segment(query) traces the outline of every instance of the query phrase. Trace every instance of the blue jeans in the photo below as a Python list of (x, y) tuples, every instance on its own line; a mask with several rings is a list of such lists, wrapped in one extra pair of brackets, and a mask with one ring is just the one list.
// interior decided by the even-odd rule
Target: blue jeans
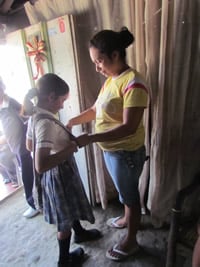
[(111, 176), (114, 184), (119, 194), (119, 198), (120, 202), (128, 206), (131, 206), (140, 202), (140, 199), (138, 187), (139, 178), (141, 174), (143, 167), (145, 159), (145, 148), (144, 146), (135, 151), (113, 151), (115, 152), (104, 151), (104, 157), (107, 169)]

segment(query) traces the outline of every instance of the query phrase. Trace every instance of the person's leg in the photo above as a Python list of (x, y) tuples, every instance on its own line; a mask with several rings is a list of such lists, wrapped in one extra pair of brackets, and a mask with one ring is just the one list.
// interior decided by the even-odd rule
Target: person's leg
[(200, 224), (198, 224), (198, 237), (194, 247), (192, 259), (192, 267), (200, 267)]
[(136, 253), (139, 249), (136, 238), (137, 232), (139, 228), (141, 215), (141, 210), (140, 203), (139, 201), (139, 205), (132, 205), (131, 207), (125, 206), (126, 207), (127, 217), (127, 233), (123, 237), (117, 244), (107, 251), (106, 256), (111, 259), (115, 261), (121, 261), (126, 259), (127, 257), (132, 255)]
[(9, 175), (11, 181), (14, 185), (18, 185), (17, 173), (16, 166), (13, 160), (13, 158), (12, 158), (8, 167), (7, 171)]
[[(73, 223), (72, 228), (74, 231), (74, 241), (75, 243), (79, 243), (84, 242), (91, 241), (99, 239), (102, 235), (100, 231), (96, 229), (88, 229), (88, 230), (84, 228), (81, 224), (79, 220), (75, 220)], [(80, 176), (77, 164), (76, 163), (74, 156), (72, 159), (71, 157), (71, 164), (73, 165), (73, 169), (76, 173), (80, 178)], [(78, 179), (80, 179), (81, 182), (81, 178)]]
[(75, 220), (72, 227), (73, 229), (75, 234), (74, 237), (74, 242), (79, 243), (83, 242), (96, 240), (103, 236), (102, 235), (100, 231), (96, 229), (92, 229), (86, 230), (88, 229), (83, 228), (80, 222), (81, 221)]
[(3, 177), (5, 177), (4, 181), (5, 180), (7, 182), (13, 182), (15, 177), (14, 176), (16, 172), (16, 170), (14, 174), (12, 167), (12, 159), (13, 155), (8, 146), (7, 146), (3, 149), (5, 150), (0, 151), (0, 163), (2, 172), (1, 172)]
[(195, 246), (193, 252), (192, 263), (192, 267), (200, 267), (200, 238), (199, 236), (195, 244)]
[(59, 248), (59, 253), (58, 266), (62, 266), (66, 265), (69, 258), (69, 251), (71, 235), (71, 231), (67, 231), (65, 232), (59, 232), (57, 233), (57, 237)]
[[(119, 185), (115, 178), (114, 178), (118, 172), (119, 162), (121, 157), (119, 151), (119, 154), (117, 153), (104, 152), (103, 157), (104, 155), (104, 160), (108, 171), (112, 179), (116, 189), (119, 194)], [(124, 213), (121, 217), (120, 215), (116, 221), (115, 219), (115, 224), (119, 226), (119, 228), (122, 228), (127, 226), (127, 211), (125, 205), (124, 206)]]
[(120, 243), (119, 246), (122, 251), (128, 251), (132, 249), (137, 243), (136, 239), (136, 235), (139, 228), (141, 217), (141, 212), (140, 203), (137, 204), (139, 205), (135, 204), (129, 207), (125, 205), (126, 214), (127, 218), (127, 234), (124, 238)]
[(141, 216), (140, 198), (139, 196), (138, 185), (139, 177), (141, 173), (145, 157), (145, 152), (144, 147), (135, 152), (120, 151), (112, 153), (104, 153), (104, 156), (107, 168), (119, 193), (120, 202), (124, 203), (125, 209), (125, 214), (123, 218), (124, 221), (127, 225), (127, 233), (118, 243), (115, 248), (108, 251), (109, 255), (110, 256), (117, 260), (118, 256), (120, 257), (122, 256), (115, 250), (119, 250), (128, 254), (133, 251), (137, 248), (136, 235), (139, 227)]
[(70, 248), (71, 232), (70, 230), (68, 231), (60, 231), (57, 233), (57, 237), (59, 248), (59, 252), (58, 267), (81, 267), (84, 260), (84, 251), (81, 247), (77, 248), (71, 252), (70, 253)]
[(32, 158), (29, 152), (23, 155), (19, 155), (20, 164), (21, 166), (22, 176), (22, 180), (23, 182), (26, 199), (29, 205), (34, 209), (35, 209), (35, 207), (32, 193), (33, 187), (33, 183), (34, 179), (33, 172)]
[(34, 204), (33, 193), (32, 194), (33, 189), (33, 184), (34, 180), (33, 169), (33, 165), (32, 158), (30, 152), (27, 151), (27, 153), (19, 156), (20, 164), (21, 164), (22, 178), (27, 203), (28, 203), (30, 207), (23, 213), (23, 216), (27, 218), (30, 218), (34, 217), (40, 213), (38, 209), (37, 211)]
[(131, 215), (132, 211), (132, 207), (128, 207), (127, 205), (124, 205), (124, 215), (120, 217), (117, 221), (114, 222), (121, 227), (127, 227), (129, 222), (130, 222), (130, 218), (132, 217)]
[(12, 183), (11, 182), (11, 181), (7, 172), (4, 166), (1, 165), (0, 168), (0, 173), (3, 179), (4, 184)]
[(6, 149), (5, 154), (4, 166), (8, 174), (9, 178), (11, 181), (13, 183), (17, 185), (18, 184), (17, 175), (16, 164), (15, 166), (14, 159), (15, 155), (9, 150), (7, 150)]

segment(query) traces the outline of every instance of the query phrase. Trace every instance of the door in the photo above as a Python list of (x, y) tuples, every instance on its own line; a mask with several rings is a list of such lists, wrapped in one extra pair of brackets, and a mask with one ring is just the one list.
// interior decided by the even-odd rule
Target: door
[[(70, 97), (65, 103), (64, 109), (60, 113), (60, 117), (61, 121), (65, 124), (70, 118), (80, 113), (80, 98), (77, 77), (75, 57), (73, 47), (73, 36), (72, 38), (70, 19), (68, 15), (47, 22), (47, 28), (53, 68), (54, 73), (58, 75), (67, 82), (70, 88)], [(81, 148), (75, 155), (76, 160), (81, 177), (87, 195), (89, 200), (91, 201), (90, 196), (89, 182), (88, 175), (88, 165), (86, 156), (86, 152), (85, 148)], [(74, 126), (73, 129), (73, 135), (78, 136), (82, 131), (82, 126)]]

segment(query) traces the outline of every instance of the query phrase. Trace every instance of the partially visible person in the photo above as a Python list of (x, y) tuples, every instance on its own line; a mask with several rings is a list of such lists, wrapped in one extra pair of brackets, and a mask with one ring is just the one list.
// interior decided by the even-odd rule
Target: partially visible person
[(32, 160), (30, 152), (26, 148), (26, 132), (27, 126), (23, 120), (23, 118), (21, 115), (22, 105), (12, 98), (5, 94), (6, 87), (2, 79), (0, 79), (0, 118), (4, 135), (9, 146), (11, 150), (16, 156), (20, 162), (22, 177), (26, 199), (29, 207), (22, 215), (27, 218), (31, 218), (39, 214), (39, 211), (35, 209), (32, 193), (33, 185), (33, 171)]
[(8, 183), (12, 183), (12, 187), (14, 187), (15, 188), (19, 186), (18, 184), (17, 171), (16, 169), (17, 167), (14, 161), (16, 156), (11, 151), (7, 143), (5, 136), (0, 133), (0, 172), (3, 178), (3, 182), (6, 184)]
[(77, 236), (78, 236), (77, 227), (80, 228), (80, 238), (83, 230), (86, 235), (91, 232), (81, 228), (79, 220), (86, 220), (93, 224), (95, 220), (82, 183), (73, 154), (78, 150), (75, 137), (72, 136), (62, 123), (58, 120), (56, 115), (59, 110), (63, 108), (64, 101), (69, 97), (69, 88), (66, 82), (54, 74), (50, 73), (44, 75), (39, 79), (37, 84), (38, 90), (37, 96), (38, 100), (36, 112), (29, 121), (27, 136), (27, 145), (31, 150), (33, 146), (33, 157), (37, 180), (38, 197), (46, 222), (57, 225), (57, 236), (59, 248), (59, 253), (58, 266), (69, 267), (82, 266), (82, 262), (84, 258), (84, 252), (81, 247), (69, 253), (71, 234), (71, 229), (75, 227)]
[(126, 61), (126, 48), (133, 43), (134, 37), (130, 31), (126, 28), (122, 28), (122, 30), (118, 32), (110, 30), (103, 30), (99, 32), (90, 40), (89, 47), (89, 51), (92, 62), (94, 63), (97, 71), (107, 78), (100, 91), (97, 99), (93, 106), (83, 112), (79, 115), (69, 120), (67, 127), (70, 128), (74, 125), (85, 123), (95, 120), (95, 134), (83, 134), (77, 138), (79, 145), (84, 146), (96, 141), (102, 150), (107, 168), (112, 178), (119, 195), (120, 202), (124, 204), (124, 215), (116, 218), (112, 218), (108, 220), (107, 224), (111, 227), (119, 229), (127, 226), (127, 233), (112, 248), (107, 251), (106, 256), (110, 259), (116, 261), (121, 261), (134, 254), (138, 251), (138, 246), (136, 236), (139, 227), (141, 216), (140, 198), (138, 187), (139, 178), (142, 171), (145, 158), (145, 152), (144, 141), (145, 133), (143, 123), (143, 113), (148, 101), (148, 92), (146, 84), (141, 75), (134, 69), (129, 66)]
[(194, 247), (192, 261), (192, 267), (200, 267), (200, 223), (199, 221), (197, 228), (198, 237)]

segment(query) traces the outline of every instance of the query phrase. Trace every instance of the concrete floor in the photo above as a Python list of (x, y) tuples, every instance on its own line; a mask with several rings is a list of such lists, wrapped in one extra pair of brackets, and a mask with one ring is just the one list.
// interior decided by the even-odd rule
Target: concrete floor
[[(22, 215), (27, 206), (23, 194), (23, 190), (21, 189), (4, 201), (0, 203), (0, 233), (1, 237), (0, 246), (0, 267), (56, 267), (57, 257), (58, 254), (56, 236), (56, 227), (45, 223), (42, 214), (32, 219), (25, 219)], [(127, 229), (120, 230), (112, 229), (105, 224), (107, 218), (118, 216), (122, 214), (123, 208), (118, 201), (112, 201), (106, 210), (102, 210), (100, 206), (94, 207), (94, 212), (96, 220), (95, 227), (102, 231), (103, 236), (99, 241), (88, 242), (81, 245), (89, 256), (88, 260), (84, 263), (83, 267), (118, 267), (122, 266), (129, 267), (165, 267), (165, 261), (167, 245), (168, 229), (154, 229), (151, 225), (149, 216), (143, 216), (141, 229), (137, 235), (137, 239), (140, 246), (140, 251), (133, 257), (131, 257), (124, 262), (118, 263), (111, 261), (105, 257), (106, 250), (112, 247), (120, 238)], [(187, 260), (179, 257), (179, 262), (175, 267), (191, 267), (191, 259), (187, 255)], [(91, 225), (83, 222), (83, 225), (88, 228), (94, 228)], [(77, 245), (72, 242), (71, 247), (75, 248)]]

